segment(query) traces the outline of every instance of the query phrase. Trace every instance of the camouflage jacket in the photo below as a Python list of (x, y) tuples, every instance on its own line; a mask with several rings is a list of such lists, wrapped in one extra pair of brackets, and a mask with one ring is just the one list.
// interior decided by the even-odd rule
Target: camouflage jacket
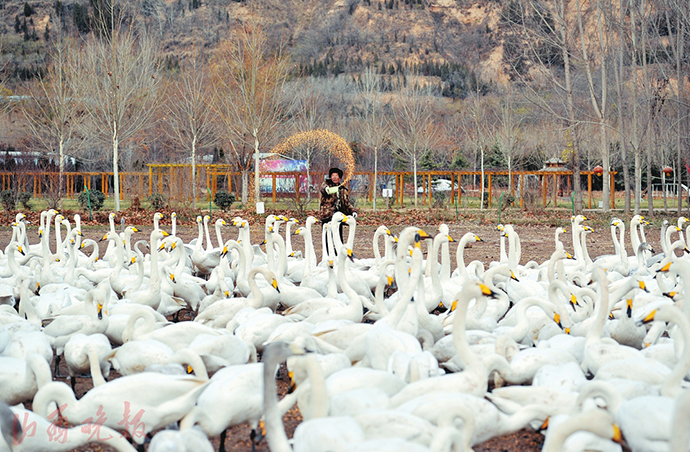
[(330, 221), (334, 213), (339, 211), (347, 215), (353, 214), (353, 209), (350, 204), (348, 188), (340, 184), (338, 192), (334, 194), (330, 194), (325, 191), (329, 187), (334, 187), (335, 185), (329, 178), (321, 184), (320, 193), (320, 209), (319, 216), (321, 221), (324, 222)]

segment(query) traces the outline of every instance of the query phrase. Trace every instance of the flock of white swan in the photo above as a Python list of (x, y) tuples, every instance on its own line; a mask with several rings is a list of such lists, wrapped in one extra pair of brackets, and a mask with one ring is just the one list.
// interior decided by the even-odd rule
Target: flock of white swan
[[(250, 224), (241, 218), (215, 221), (215, 241), (209, 229), (209, 216), (197, 218), (199, 237), (187, 244), (176, 235), (175, 213), (170, 234), (158, 226), (163, 216), (156, 212), (149, 240), (133, 241), (135, 226), (118, 233), (111, 213), (109, 232), (99, 242), (83, 237), (78, 214), (72, 223), (54, 210), (42, 211), (38, 241), (29, 238), (24, 214), (17, 215), (11, 240), (0, 260), (0, 451), (66, 451), (89, 442), (102, 442), (118, 450), (181, 451), (213, 451), (209, 438), (220, 436), (222, 451), (229, 427), (247, 423), (252, 429), (252, 445), (264, 439), (272, 452), (295, 451), (469, 451), (472, 446), (531, 425), (545, 433), (543, 451), (621, 451), (622, 441), (634, 452), (690, 451), (690, 260), (685, 257), (689, 220), (681, 216), (676, 225), (662, 224), (661, 253), (657, 255), (644, 237), (645, 218), (634, 216), (627, 236), (624, 222), (614, 218), (610, 224), (615, 254), (590, 258), (586, 236), (593, 231), (581, 214), (571, 219), (572, 256), (560, 240), (563, 228), (555, 229), (555, 249), (549, 261), (521, 263), (521, 242), (514, 227), (500, 224), (500, 260), (465, 264), (464, 246), (482, 239), (470, 232), (456, 242), (443, 223), (433, 237), (418, 227), (405, 227), (397, 238), (384, 225), (375, 230), (372, 259), (358, 259), (353, 251), (356, 218), (337, 213), (327, 225), (310, 216), (303, 226), (283, 216), (267, 215), (263, 237), (250, 237)], [(278, 402), (275, 378), (280, 363), (287, 361), (292, 391)], [(289, 441), (281, 416), (296, 403), (303, 419)], [(74, 379), (89, 377), (94, 386), (77, 399)], [(311, 228), (323, 228), (321, 261), (317, 259)], [(340, 222), (350, 225), (345, 244), (338, 233)], [(303, 252), (292, 250), (297, 235), (304, 240)], [(180, 310), (192, 314), (194, 320), (181, 320)], [(122, 376), (108, 381), (111, 368)], [(458, 244), (454, 266), (450, 250)]]

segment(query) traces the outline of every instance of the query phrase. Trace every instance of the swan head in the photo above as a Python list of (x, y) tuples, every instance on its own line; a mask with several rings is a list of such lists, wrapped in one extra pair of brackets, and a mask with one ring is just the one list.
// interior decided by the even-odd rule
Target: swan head
[(444, 236), (447, 238), (448, 242), (455, 242), (455, 240), (449, 235)]
[(635, 323), (639, 326), (644, 325), (650, 323), (654, 321), (657, 315), (658, 309), (656, 309), (649, 313), (647, 316), (640, 320)]
[(16, 247), (17, 251), (22, 255), (24, 256), (25, 254), (23, 250), (23, 247), (21, 245), (17, 244)]
[(227, 223), (224, 219), (220, 218), (221, 219), (216, 220), (216, 225), (225, 226), (227, 225)]
[(301, 235), (303, 231), (303, 228), (297, 228), (296, 230), (292, 232), (292, 235)]
[(670, 261), (663, 266), (657, 270), (657, 273), (662, 272), (660, 273), (664, 273), (669, 272), (672, 262)]

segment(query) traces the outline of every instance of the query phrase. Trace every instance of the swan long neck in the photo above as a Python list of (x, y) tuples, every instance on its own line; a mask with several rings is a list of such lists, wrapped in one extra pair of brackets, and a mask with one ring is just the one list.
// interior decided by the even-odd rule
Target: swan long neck
[(566, 421), (559, 425), (552, 431), (550, 431), (542, 450), (544, 452), (552, 452), (561, 451), (564, 442), (570, 435), (578, 431), (585, 430), (607, 439), (611, 439), (614, 435), (614, 430), (612, 417), (604, 410), (596, 409), (598, 410), (587, 412), (572, 416)]
[(593, 264), (593, 262), (589, 255), (587, 245), (587, 237), (589, 233), (588, 231), (583, 231), (581, 235), (582, 239), (582, 253), (587, 267), (590, 268)]
[(631, 221), (630, 235), (631, 243), (634, 252), (638, 249), (641, 242), (638, 234), (638, 228), (640, 224), (639, 220), (634, 217)]
[(390, 326), (394, 327), (398, 324), (414, 294), (419, 277), (421, 273), (422, 257), (421, 251), (419, 248), (415, 248), (413, 254), (412, 265), (410, 269), (409, 280), (406, 286), (405, 286), (399, 291), (400, 295), (399, 295), (395, 305), (391, 310), (388, 315), (381, 320)]
[(661, 389), (662, 396), (675, 397), (681, 390), (681, 383), (690, 369), (690, 322), (687, 317), (678, 309), (673, 306), (669, 306), (676, 309), (671, 310), (673, 314), (665, 318), (678, 326), (683, 342), (683, 346), (680, 357), (672, 371), (666, 377)]
[(356, 221), (354, 217), (348, 215), (348, 219), (346, 223), (348, 226), (348, 236), (347, 240), (346, 245), (348, 249), (354, 249), (354, 241), (356, 229)]
[(581, 239), (580, 237), (583, 230), (583, 228), (580, 224), (574, 223), (572, 226), (573, 245), (573, 249), (574, 255), (577, 261), (578, 261), (578, 265), (582, 265), (584, 257), (583, 258)]
[(93, 344), (89, 344), (86, 351), (89, 362), (91, 375), (92, 377), (94, 387), (100, 386), (106, 384), (106, 381), (102, 373), (100, 363), (100, 359), (97, 348)]
[[(271, 239), (272, 245), (275, 244), (278, 248), (278, 263), (274, 271), (278, 278), (283, 278), (286, 272), (287, 268), (287, 260), (286, 249), (284, 240), (278, 232), (271, 234)], [(273, 245), (271, 248), (275, 256), (275, 250), (273, 250)]]
[(198, 233), (197, 240), (196, 245), (195, 243), (195, 248), (199, 250), (203, 250), (204, 232), (202, 223), (200, 218), (197, 218)]
[(262, 273), (266, 279), (270, 284), (272, 276), (272, 272), (259, 267), (257, 267), (252, 269), (249, 273), (248, 278), (248, 283), (252, 295), (254, 300), (252, 307), (256, 309), (260, 309), (263, 305), (263, 294), (257, 284), (256, 279), (256, 273)]
[(213, 248), (212, 242), (211, 241), (210, 232), (208, 226), (209, 217), (205, 216), (203, 220), (203, 225), (206, 242), (206, 252), (211, 252)]
[(440, 301), (442, 299), (443, 293), (438, 266), (438, 256), (441, 246), (448, 243), (448, 236), (439, 234), (434, 238), (431, 251), (427, 256), (428, 266), (432, 283), (433, 292), (432, 296)]
[(278, 402), (276, 392), (275, 375), (276, 367), (287, 357), (287, 353), (270, 353), (268, 359), (264, 353), (263, 376), (264, 387), (263, 389), (264, 411), (264, 418), (265, 422), (267, 443), (270, 451), (275, 452), (292, 452), (284, 428), (280, 411), (278, 408)]
[[(141, 309), (130, 315), (122, 335), (123, 342), (127, 342), (131, 340), (136, 340), (141, 336), (138, 332), (141, 328), (145, 328), (147, 333), (154, 330), (155, 326), (155, 319), (152, 313), (146, 309)], [(144, 325), (135, 328), (136, 324), (139, 319), (144, 319)]]
[(351, 286), (348, 281), (345, 273), (346, 269), (347, 261), (347, 250), (342, 246), (338, 255), (338, 259), (337, 278), (341, 288), (343, 292), (348, 298), (351, 307), (354, 304), (361, 303), (358, 295)]
[(509, 252), (508, 260), (511, 270), (516, 271), (520, 261), (521, 257), (521, 247), (518, 234), (512, 229), (506, 226), (506, 230), (508, 234)]
[(221, 229), (224, 222), (220, 219), (215, 222), (215, 229), (216, 237), (218, 244), (219, 247), (222, 247), (225, 242), (224, 242)]
[(625, 401), (625, 400), (612, 384), (606, 381), (590, 381), (581, 387), (576, 404), (578, 409), (582, 409), (582, 405), (586, 399), (595, 398), (599, 397), (605, 400), (609, 412), (613, 413), (617, 413), (620, 407)]
[(457, 265), (461, 281), (467, 281), (469, 278), (466, 267), (464, 257), (464, 250), (466, 246), (469, 242), (474, 240), (474, 234), (470, 233), (466, 233), (461, 239), (458, 244), (456, 256)]
[(291, 227), (293, 223), (289, 220), (286, 224), (285, 237), (284, 242), (285, 240), (285, 245), (286, 255), (290, 255), (293, 251), (293, 249), (291, 243)]
[(457, 307), (455, 311), (453, 322), (453, 341), (456, 352), (461, 361), (466, 364), (466, 368), (474, 367), (481, 362), (474, 352), (470, 348), (466, 336), (466, 319), (469, 303), (473, 296), (464, 291), (457, 301)]
[(306, 420), (328, 416), (329, 410), (329, 396), (326, 384), (323, 370), (315, 356), (312, 354), (306, 354), (301, 358), (305, 363), (310, 383), (310, 388), (308, 414), (304, 416)]
[(309, 258), (309, 263), (310, 267), (305, 268), (310, 268), (316, 265), (317, 261), (313, 240), (312, 229), (312, 225), (314, 222), (314, 220), (310, 221), (308, 219), (305, 225), (304, 231), (305, 251), (305, 257)]
[(620, 243), (617, 235), (618, 229), (618, 223), (614, 224), (612, 223), (610, 227), (610, 231), (614, 248), (614, 254), (619, 254), (620, 250)]
[[(380, 253), (379, 244), (379, 238), (384, 236), (385, 232), (385, 226), (380, 226), (375, 232), (372, 241), (372, 245), (373, 253), (375, 258), (376, 266), (380, 265), (382, 258)], [(384, 239), (384, 247), (385, 245), (385, 237)]]
[(596, 270), (600, 270), (593, 273), (592, 278), (598, 282), (598, 289), (599, 299), (595, 306), (594, 321), (586, 336), (586, 345), (600, 340), (604, 325), (608, 314), (609, 298), (609, 293), (608, 282), (602, 268)]
[(621, 259), (621, 263), (627, 266), (628, 264), (628, 256), (625, 244), (625, 223), (621, 221), (618, 225), (619, 231), (619, 251)]

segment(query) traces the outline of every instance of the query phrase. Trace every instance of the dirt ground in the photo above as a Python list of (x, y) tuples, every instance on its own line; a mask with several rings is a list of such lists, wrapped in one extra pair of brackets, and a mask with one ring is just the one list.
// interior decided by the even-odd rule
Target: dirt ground
[[(569, 216), (565, 214), (549, 221), (547, 225), (514, 225), (520, 237), (522, 246), (521, 265), (533, 259), (541, 263), (549, 258), (554, 249), (554, 233), (556, 225), (567, 227), (569, 233), (560, 235), (566, 249), (572, 251)], [(467, 217), (457, 222), (448, 222), (451, 236), (458, 241), (466, 232), (472, 232), (482, 238), (483, 242), (472, 244), (465, 249), (465, 261), (480, 260), (486, 264), (499, 258), (499, 236), (494, 223), (480, 219)], [(513, 434), (495, 438), (474, 447), (475, 451), (504, 451), (527, 452), (542, 450), (543, 436), (529, 429), (523, 429)], [(385, 219), (391, 222), (391, 218), (378, 218), (369, 213), (357, 227), (354, 254), (362, 258), (373, 257), (372, 238), (375, 230)], [(606, 217), (601, 216), (594, 222), (600, 225), (595, 234), (588, 235), (588, 247), (591, 257), (613, 253), (613, 247)], [(229, 429), (225, 443), (225, 451), (251, 451), (250, 428), (244, 425)], [(418, 220), (426, 218), (427, 222), (388, 224), (393, 233), (401, 232), (403, 226), (415, 224), (434, 236), (441, 221), (436, 220), (423, 215), (410, 215)], [(83, 227), (84, 237), (99, 240), (108, 229), (106, 216)], [(177, 227), (177, 236), (187, 242), (198, 235), (196, 225), (190, 222)], [(284, 418), (287, 432), (290, 437), (301, 420), (299, 412), (295, 406)], [(141, 230), (133, 236), (133, 240), (148, 239), (152, 226), (148, 224), (135, 224)], [(93, 387), (90, 379), (82, 378), (77, 380), (77, 398)], [(251, 227), (252, 242), (259, 242), (263, 234), (263, 225), (256, 220)], [(11, 238), (11, 227), (0, 227), (0, 245), (3, 250)], [(319, 228), (315, 228), (313, 234), (317, 257), (321, 256), (321, 234)], [(654, 227), (647, 234), (647, 240), (657, 248), (659, 236), (658, 228)], [(223, 228), (223, 239), (237, 238), (237, 229), (231, 226)], [(304, 244), (301, 237), (293, 236), (292, 245), (295, 250), (303, 250)], [(29, 228), (30, 241), (34, 243), (38, 241), (36, 233), (38, 220)], [(284, 395), (287, 389), (287, 377), (278, 380), (279, 394)], [(90, 445), (75, 450), (90, 451), (111, 450), (97, 445)], [(264, 440), (257, 448), (257, 452), (269, 451)], [(455, 266), (455, 247), (451, 247), (452, 266)], [(216, 451), (219, 445), (219, 437), (211, 439)], [(165, 218), (162, 227), (169, 231), (169, 219)], [(61, 363), (61, 373), (67, 376), (67, 369)], [(118, 377), (112, 371), (109, 380)], [(211, 236), (215, 242), (215, 233), (212, 229)], [(228, 214), (223, 217), (229, 220), (233, 217)], [(117, 230), (121, 228), (118, 217)]]

